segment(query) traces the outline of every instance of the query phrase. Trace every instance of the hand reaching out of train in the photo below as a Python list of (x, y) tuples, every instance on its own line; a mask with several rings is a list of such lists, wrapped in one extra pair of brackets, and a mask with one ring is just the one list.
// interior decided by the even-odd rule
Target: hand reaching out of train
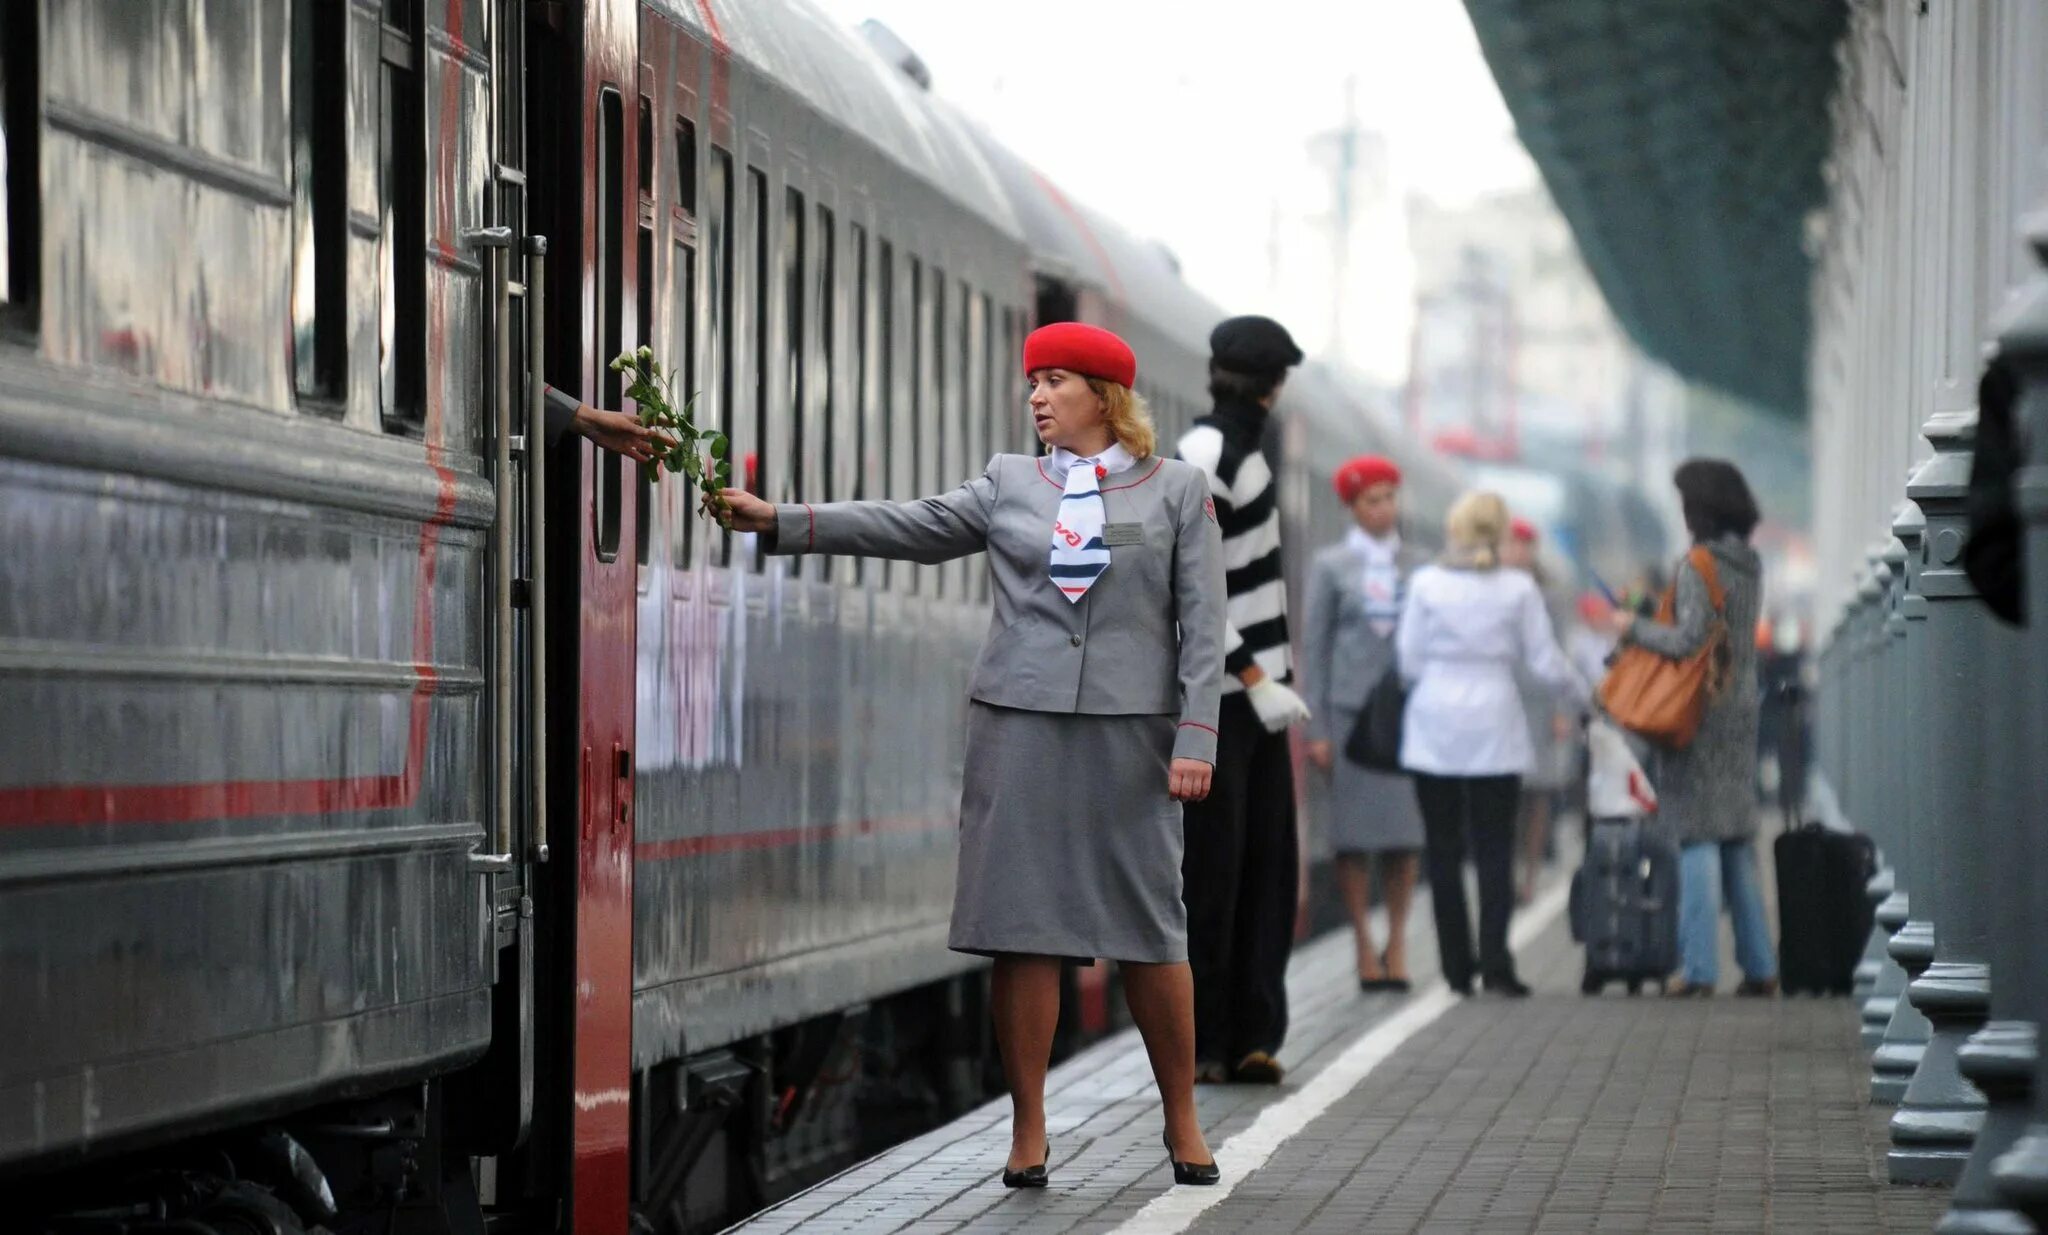
[(1203, 801), (1209, 794), (1213, 772), (1212, 765), (1200, 760), (1188, 758), (1176, 758), (1171, 761), (1169, 772), (1169, 790), (1171, 798), (1177, 802)]
[(595, 408), (587, 404), (579, 404), (569, 428), (601, 448), (620, 454), (637, 462), (651, 462), (657, 450), (657, 438), (664, 449), (669, 442), (668, 438), (643, 425), (632, 415)]

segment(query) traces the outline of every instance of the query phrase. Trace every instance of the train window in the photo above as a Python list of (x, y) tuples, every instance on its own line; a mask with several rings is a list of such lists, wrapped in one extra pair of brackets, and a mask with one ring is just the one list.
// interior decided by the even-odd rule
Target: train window
[[(913, 255), (909, 260), (910, 269), (908, 397), (908, 432), (899, 440), (908, 445), (907, 476), (903, 489), (894, 495), (900, 501), (924, 494), (925, 479), (929, 471), (924, 454), (925, 444), (929, 436), (925, 422), (925, 338), (927, 331), (927, 303), (924, 295), (922, 262)], [(906, 567), (909, 591), (915, 595), (921, 588), (922, 568)]]
[[(906, 404), (898, 390), (894, 324), (896, 307), (895, 261), (892, 243), (885, 240), (879, 242), (877, 259), (878, 287), (876, 303), (878, 312), (878, 399), (877, 415), (879, 466), (874, 473), (876, 498), (899, 497), (905, 488), (897, 480), (908, 461), (899, 457), (909, 437), (900, 428)], [(884, 561), (879, 563), (881, 585), (885, 586), (909, 569)]]
[(38, 166), (40, 91), (37, 50), (40, 46), (37, 24), (40, 5), (32, 4), (0, 5), (0, 323), (33, 330), (40, 269), (39, 187)]
[[(840, 492), (852, 500), (864, 500), (868, 495), (867, 478), (871, 470), (870, 446), (880, 439), (870, 431), (870, 420), (878, 403), (869, 381), (876, 369), (872, 353), (874, 339), (869, 271), (869, 248), (866, 230), (856, 223), (850, 226), (851, 249), (855, 267), (853, 302), (854, 332), (853, 348), (854, 372), (851, 391), (854, 402), (850, 410), (851, 448), (842, 455), (841, 464), (847, 479)], [(865, 580), (864, 558), (849, 558), (851, 577), (857, 585)]]
[[(932, 429), (929, 441), (932, 452), (924, 464), (927, 485), (920, 493), (937, 492), (950, 486), (956, 430), (952, 423), (956, 408), (952, 394), (948, 361), (947, 279), (943, 270), (934, 265), (930, 270), (931, 298), (929, 325), (931, 342), (926, 415)], [(947, 579), (955, 573), (953, 563), (938, 566), (935, 582), (937, 594), (944, 595), (949, 591)]]
[(694, 221), (697, 214), (697, 148), (696, 127), (690, 119), (678, 116), (676, 123), (675, 145), (678, 194), (677, 203), (687, 219)]
[[(812, 385), (817, 405), (816, 430), (810, 440), (816, 445), (815, 469), (812, 493), (816, 501), (829, 502), (841, 495), (836, 471), (841, 453), (838, 438), (843, 429), (837, 416), (836, 380), (836, 232), (834, 212), (822, 204), (817, 207), (816, 230), (817, 256), (813, 301), (816, 308), (817, 372)], [(817, 574), (821, 580), (831, 580), (833, 567), (829, 559), (821, 558)]]
[[(786, 187), (781, 259), (785, 317), (785, 388), (780, 392), (789, 428), (786, 447), (776, 452), (784, 463), (782, 479), (771, 500), (793, 502), (805, 500), (804, 449), (807, 405), (806, 340), (806, 203), (800, 190)], [(761, 453), (766, 456), (771, 440), (768, 418), (763, 416), (760, 432)], [(802, 558), (792, 556), (787, 563), (790, 575), (800, 575)]]
[[(983, 465), (999, 448), (999, 429), (995, 419), (994, 394), (991, 384), (992, 336), (991, 303), (986, 293), (970, 298), (971, 320), (967, 326), (970, 366), (968, 408), (977, 429), (968, 461), (968, 473), (974, 467)], [(976, 580), (976, 595), (985, 603), (989, 598), (988, 571), (971, 562), (968, 568)]]
[[(705, 387), (712, 397), (703, 422), (729, 435), (737, 429), (734, 408), (735, 382), (735, 245), (732, 233), (734, 208), (733, 155), (714, 144), (707, 168), (708, 207), (704, 232), (705, 258), (708, 279), (706, 357), (710, 370)], [(722, 533), (721, 564), (730, 564), (731, 532)]]
[[(654, 133), (652, 100), (644, 94), (639, 97), (636, 135), (638, 173), (636, 198), (635, 257), (636, 278), (634, 288), (636, 327), (634, 338), (637, 344), (652, 344), (654, 332), (654, 312), (655, 196), (656, 143)], [(635, 563), (643, 569), (652, 561), (656, 496), (650, 468), (635, 467)], [(639, 580), (646, 584), (644, 569)]]
[[(696, 410), (701, 414), (707, 405), (699, 396), (696, 340), (698, 319), (696, 295), (697, 275), (697, 239), (695, 230), (697, 173), (695, 127), (688, 119), (678, 118), (675, 137), (679, 217), (673, 221), (674, 238), (670, 269), (668, 356), (671, 364), (679, 366), (678, 394), (685, 399), (698, 399)], [(692, 502), (687, 495), (671, 503), (676, 520), (671, 529), (672, 562), (679, 568), (687, 567), (692, 559), (696, 522)]]
[[(770, 350), (769, 345), (769, 257), (770, 223), (767, 175), (758, 168), (748, 167), (748, 177), (754, 265), (749, 291), (751, 300), (753, 400), (754, 422), (750, 448), (740, 454), (745, 487), (758, 496), (772, 494), (768, 443)], [(757, 539), (753, 568), (757, 573), (765, 568), (766, 549)]]
[(421, 10), (410, 0), (385, 0), (380, 54), (378, 161), (382, 194), (379, 238), (380, 330), (380, 395), (386, 427), (412, 433), (421, 432), (425, 417), (425, 102), (421, 61), (424, 42)]
[(295, 391), (300, 397), (327, 402), (338, 414), (345, 394), (347, 315), (347, 267), (346, 134), (348, 9), (314, 0), (296, 0), (291, 14), (292, 94), (291, 99), (293, 226), (292, 349)]
[[(623, 406), (623, 376), (610, 367), (610, 360), (623, 352), (623, 297), (625, 169), (622, 97), (616, 89), (607, 88), (600, 92), (597, 143), (596, 247), (598, 258), (597, 352), (602, 378), (602, 407), (617, 409)], [(615, 560), (622, 535), (623, 457), (601, 451), (597, 453), (597, 492), (594, 512), (596, 550), (600, 561)]]

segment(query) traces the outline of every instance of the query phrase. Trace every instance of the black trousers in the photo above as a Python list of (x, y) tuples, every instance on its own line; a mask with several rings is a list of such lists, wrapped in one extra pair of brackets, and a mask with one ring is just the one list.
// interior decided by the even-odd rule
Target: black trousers
[[(1513, 901), (1512, 863), (1520, 778), (1516, 776), (1450, 777), (1416, 774), (1414, 781), (1426, 832), (1426, 863), (1443, 976), (1454, 987), (1469, 985), (1475, 974), (1495, 978), (1512, 977), (1515, 971), (1507, 940)], [(1480, 902), (1478, 952), (1476, 969), (1462, 872), (1468, 843), (1477, 869)]]
[(1183, 898), (1188, 912), (1189, 953), (1193, 979), (1197, 1062), (1231, 1065), (1253, 1051), (1278, 1052), (1289, 1026), (1284, 973), (1292, 946), (1297, 907), (1298, 864), (1292, 768), (1287, 734), (1267, 734), (1243, 695), (1225, 695), (1221, 702), (1217, 756), (1208, 798), (1184, 806)]

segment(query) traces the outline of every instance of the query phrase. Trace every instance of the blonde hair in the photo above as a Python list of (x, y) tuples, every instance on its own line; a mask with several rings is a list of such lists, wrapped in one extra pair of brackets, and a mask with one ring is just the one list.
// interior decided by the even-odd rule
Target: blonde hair
[(1491, 569), (1499, 565), (1501, 541), (1509, 526), (1508, 506), (1499, 494), (1488, 491), (1470, 491), (1459, 497), (1446, 514), (1447, 559), (1451, 564), (1475, 569)]
[(1145, 459), (1154, 453), (1157, 443), (1156, 429), (1145, 400), (1132, 389), (1104, 379), (1088, 377), (1087, 382), (1091, 390), (1103, 400), (1105, 421), (1118, 443), (1136, 459)]

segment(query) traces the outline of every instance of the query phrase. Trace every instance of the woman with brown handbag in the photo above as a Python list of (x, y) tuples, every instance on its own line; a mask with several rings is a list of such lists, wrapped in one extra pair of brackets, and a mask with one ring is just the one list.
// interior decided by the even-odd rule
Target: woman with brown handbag
[[(1758, 819), (1752, 801), (1759, 711), (1752, 639), (1761, 603), (1761, 560), (1747, 541), (1760, 515), (1741, 471), (1725, 460), (1695, 459), (1684, 462), (1674, 474), (1684, 518), (1695, 544), (1678, 566), (1658, 620), (1618, 613), (1614, 625), (1624, 650), (1614, 674), (1627, 673), (1628, 648), (1637, 648), (1677, 665), (1698, 665), (1704, 651), (1708, 663), (1691, 683), (1703, 704), (1691, 739), (1660, 748), (1652, 775), (1659, 797), (1659, 818), (1675, 826), (1682, 847), (1679, 939), (1683, 974), (1666, 992), (1676, 996), (1711, 994), (1718, 976), (1718, 917), (1722, 896), (1728, 901), (1743, 978), (1738, 995), (1771, 995), (1777, 990), (1776, 965), (1764, 909), (1754, 847)], [(1612, 680), (1601, 690), (1604, 703), (1614, 695)]]

